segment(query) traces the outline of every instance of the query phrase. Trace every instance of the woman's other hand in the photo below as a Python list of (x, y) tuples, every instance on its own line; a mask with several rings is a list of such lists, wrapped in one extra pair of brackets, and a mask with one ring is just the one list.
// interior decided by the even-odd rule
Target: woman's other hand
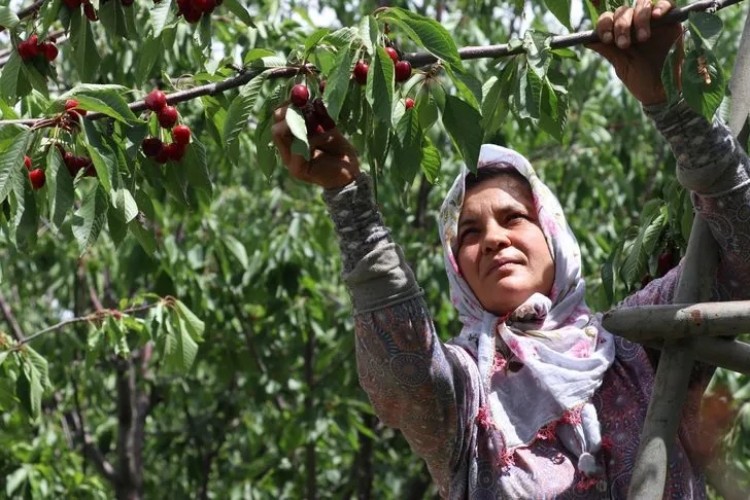
[(614, 67), (617, 75), (635, 98), (645, 105), (658, 104), (666, 101), (666, 93), (661, 80), (662, 67), (672, 45), (682, 35), (682, 28), (679, 22), (652, 28), (651, 22), (661, 18), (673, 8), (673, 2), (669, 0), (657, 0), (654, 4), (649, 0), (637, 0), (634, 7), (621, 6), (614, 12), (606, 12), (601, 15), (596, 27), (596, 31), (601, 41), (587, 46), (604, 56)]
[(340, 188), (352, 182), (360, 173), (357, 154), (352, 144), (335, 128), (308, 136), (311, 151), (310, 160), (305, 160), (303, 156), (292, 153), (291, 148), (293, 140), (293, 135), (287, 124), (285, 119), (287, 107), (285, 106), (274, 111), (274, 124), (272, 128), (272, 134), (273, 140), (280, 153), (282, 161), (286, 166), (293, 177), (305, 182), (315, 184), (327, 189)]

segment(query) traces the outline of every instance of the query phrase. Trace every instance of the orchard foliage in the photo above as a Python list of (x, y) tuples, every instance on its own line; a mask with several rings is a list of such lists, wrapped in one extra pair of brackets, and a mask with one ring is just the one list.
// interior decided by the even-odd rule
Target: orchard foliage
[[(335, 125), (352, 140), (376, 183), (378, 202), (425, 290), (439, 332), (446, 339), (459, 330), (447, 293), (434, 218), (449, 182), (463, 163), (473, 168), (482, 142), (510, 145), (528, 156), (542, 177), (556, 190), (582, 246), (591, 305), (603, 310), (677, 262), (693, 221), (688, 197), (676, 186), (672, 155), (598, 57), (579, 46), (563, 47), (555, 36), (591, 28), (599, 12), (618, 6), (610, 1), (442, 2), (435, 4), (321, 2), (325, 16), (312, 16), (317, 3), (264, 1), (39, 0), (32, 11), (13, 1), (0, 8), (0, 181), (0, 403), (2, 427), (0, 465), (6, 496), (16, 497), (336, 497), (418, 498), (431, 493), (427, 472), (396, 433), (379, 425), (356, 382), (349, 300), (339, 278), (336, 238), (317, 193), (288, 179), (270, 142), (273, 109), (292, 101), (287, 117), (298, 154), (309, 155), (309, 136)], [(663, 77), (674, 99), (679, 85), (688, 103), (709, 118), (727, 108), (726, 87), (747, 5), (711, 13), (690, 13), (680, 83), (666, 65)], [(723, 373), (719, 377), (734, 395), (730, 455), (735, 466), (748, 472), (750, 386), (745, 378)], [(506, 43), (509, 57), (468, 56), (464, 47)]]

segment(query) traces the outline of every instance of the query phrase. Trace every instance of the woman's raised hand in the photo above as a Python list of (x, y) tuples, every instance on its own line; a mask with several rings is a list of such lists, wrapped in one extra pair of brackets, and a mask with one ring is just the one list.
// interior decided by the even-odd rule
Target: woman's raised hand
[(613, 12), (606, 12), (601, 15), (596, 27), (596, 31), (601, 41), (587, 46), (604, 56), (614, 67), (617, 75), (635, 98), (645, 105), (656, 104), (666, 101), (666, 93), (661, 80), (662, 67), (672, 45), (682, 35), (682, 28), (679, 23), (669, 24), (652, 28), (651, 22), (660, 19), (674, 6), (671, 0), (657, 0), (652, 4), (652, 0), (637, 0), (633, 7), (622, 6)]
[(308, 136), (308, 140), (311, 148), (310, 160), (305, 160), (303, 156), (292, 153), (291, 148), (293, 140), (293, 135), (285, 120), (287, 106), (275, 109), (272, 130), (273, 141), (280, 153), (282, 161), (286, 166), (293, 177), (303, 181), (321, 186), (327, 189), (342, 187), (352, 182), (360, 173), (357, 154), (352, 144), (335, 128)]

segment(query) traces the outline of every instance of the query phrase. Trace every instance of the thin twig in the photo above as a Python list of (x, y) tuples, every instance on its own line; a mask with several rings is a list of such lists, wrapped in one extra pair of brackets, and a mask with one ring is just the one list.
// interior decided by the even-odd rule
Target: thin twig
[[(31, 5), (27, 7), (22, 9), (15, 14), (20, 20), (31, 15), (38, 11), (45, 2), (47, 0), (37, 0)], [(4, 26), (0, 26), (0, 33), (6, 29)]]
[(9, 305), (6, 301), (2, 294), (0, 294), (0, 307), (7, 322), (16, 341), (22, 343), (26, 341), (22, 331), (19, 324), (16, 319)]
[[(260, 68), (247, 71), (219, 82), (203, 85), (187, 90), (175, 92), (167, 95), (167, 103), (173, 104), (190, 100), (202, 96), (219, 94), (231, 89), (243, 86), (268, 68)], [(690, 12), (701, 11), (717, 11), (745, 0), (701, 0), (687, 6), (675, 9), (653, 24), (655, 26), (667, 23), (684, 21)], [(464, 47), (458, 51), (462, 60), (503, 57), (520, 54), (524, 51), (522, 45), (511, 48), (509, 44)], [(563, 48), (600, 41), (594, 31), (586, 31), (569, 35), (555, 36), (551, 39), (551, 48)], [(0, 120), (0, 125), (48, 126), (54, 124), (54, 118)], [(404, 55), (403, 59), (409, 61), (414, 66), (423, 66), (437, 62), (437, 58), (430, 53), (410, 53)], [(297, 67), (281, 67), (269, 74), (270, 79), (291, 77), (300, 73), (304, 69)], [(145, 100), (141, 100), (128, 104), (129, 108), (136, 113), (146, 110)], [(89, 113), (84, 119), (99, 119), (108, 116), (102, 113)], [(304, 71), (318, 71), (313, 65), (306, 65)]]
[(61, 329), (69, 325), (84, 322), (89, 322), (101, 320), (108, 316), (114, 316), (124, 314), (130, 314), (144, 311), (164, 303), (165, 299), (158, 302), (132, 307), (121, 311), (110, 309), (104, 309), (81, 317), (77, 317), (62, 321), (56, 324), (39, 331), (26, 338), (22, 341), (19, 341), (15, 348), (32, 341), (38, 337), (44, 334)]

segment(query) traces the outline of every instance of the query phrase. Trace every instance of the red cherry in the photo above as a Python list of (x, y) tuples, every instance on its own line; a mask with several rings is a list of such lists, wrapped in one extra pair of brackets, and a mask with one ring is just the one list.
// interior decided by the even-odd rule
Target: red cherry
[(396, 82), (402, 82), (407, 80), (410, 78), (412, 71), (411, 64), (407, 61), (398, 61), (395, 65), (395, 78)]
[(28, 41), (23, 41), (18, 44), (17, 50), (19, 55), (23, 61), (25, 61), (33, 57), (30, 48)]
[(161, 91), (157, 89), (153, 89), (146, 97), (145, 100), (145, 104), (148, 109), (158, 112), (167, 105), (167, 99), (165, 94)]
[(188, 126), (184, 125), (176, 125), (172, 130), (172, 137), (175, 143), (183, 145), (187, 145), (190, 141), (191, 135), (191, 130)]
[(392, 60), (394, 64), (398, 62), (399, 60), (399, 56), (397, 51), (392, 47), (386, 47), (385, 50), (389, 56)]
[(63, 2), (69, 10), (74, 10), (80, 7), (82, 2), (81, 0), (63, 0)]
[(155, 161), (160, 164), (165, 164), (170, 159), (168, 149), (166, 144), (163, 144), (154, 158)]
[(177, 0), (177, 5), (179, 13), (182, 14), (189, 9), (190, 9), (190, 0)]
[(307, 87), (303, 84), (297, 84), (292, 88), (291, 93), (291, 101), (294, 106), (301, 108), (306, 105), (309, 99), (309, 91)]
[(216, 4), (214, 0), (195, 0), (194, 4), (196, 9), (202, 13), (210, 13), (214, 9)]
[(46, 176), (44, 170), (37, 168), (38, 169), (31, 170), (28, 175), (31, 182), (33, 189), (37, 190), (43, 187), (46, 180)]
[(415, 101), (411, 98), (407, 97), (405, 100), (404, 105), (405, 103), (405, 108), (408, 110), (413, 108), (415, 104)]
[(42, 49), (47, 60), (50, 62), (54, 61), (58, 55), (59, 51), (55, 44), (51, 42), (47, 42), (42, 45)]
[(663, 276), (676, 265), (674, 252), (670, 249), (666, 249), (665, 251), (660, 254), (658, 258), (657, 269), (657, 276)]
[(134, 2), (134, 0), (121, 0), (121, 5), (125, 6), (126, 7), (132, 6), (132, 5)]
[(159, 111), (157, 116), (160, 126), (164, 128), (170, 128), (174, 126), (177, 121), (178, 117), (178, 113), (175, 107), (171, 106), (166, 106)]
[(175, 162), (179, 162), (183, 157), (185, 153), (187, 145), (183, 144), (173, 143), (169, 143), (164, 146), (164, 149), (169, 160), (171, 160)]
[(142, 149), (144, 153), (147, 157), (155, 157), (163, 147), (163, 144), (161, 140), (155, 137), (146, 137), (142, 142)]
[(85, 15), (89, 20), (90, 21), (94, 22), (98, 20), (98, 16), (93, 6), (90, 2), (86, 1), (83, 5), (83, 10)]
[(369, 68), (368, 64), (364, 60), (359, 60), (355, 65), (353, 72), (355, 80), (361, 85), (365, 85), (367, 81), (367, 75)]
[(26, 168), (26, 169), (30, 171), (32, 168), (32, 162), (30, 157), (26, 155), (24, 157), (24, 164)]
[(185, 18), (185, 20), (192, 24), (199, 22), (202, 16), (202, 11), (198, 10), (194, 5), (190, 5), (190, 7), (182, 12)]

